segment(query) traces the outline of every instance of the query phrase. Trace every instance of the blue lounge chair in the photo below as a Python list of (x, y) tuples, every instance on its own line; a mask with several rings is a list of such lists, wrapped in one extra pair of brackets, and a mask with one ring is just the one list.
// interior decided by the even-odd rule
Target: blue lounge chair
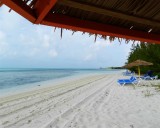
[(147, 72), (148, 76), (152, 77), (153, 76), (153, 72), (154, 71), (150, 70)]
[(145, 80), (154, 80), (158, 79), (158, 75), (154, 76), (146, 76), (142, 78)]
[(134, 72), (132, 72), (128, 70), (127, 69), (126, 72), (123, 72), (124, 77), (125, 76), (132, 76), (136, 73)]
[(123, 86), (126, 84), (130, 84), (137, 85), (139, 84), (139, 80), (135, 77), (133, 76), (129, 79), (120, 79), (116, 82), (119, 82), (117, 83)]
[(139, 76), (136, 78), (145, 79), (147, 77), (151, 77), (147, 74), (143, 74), (145, 75), (139, 77)]
[(142, 76), (136, 78), (139, 78), (145, 80), (149, 80), (158, 79), (156, 78), (158, 76), (154, 77), (156, 76), (153, 76), (153, 71), (149, 70), (150, 71), (146, 71), (148, 72)]

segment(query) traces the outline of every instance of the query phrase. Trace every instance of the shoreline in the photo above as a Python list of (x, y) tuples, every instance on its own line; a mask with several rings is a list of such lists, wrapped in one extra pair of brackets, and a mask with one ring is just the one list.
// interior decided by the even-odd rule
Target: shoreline
[[(2, 100), (8, 98), (8, 97), (12, 97), (16, 96), (17, 97), (21, 95), (26, 95), (24, 94), (28, 95), (33, 93), (37, 93), (42, 92), (46, 90), (55, 89), (59, 88), (64, 85), (68, 85), (74, 82), (83, 80), (84, 79), (91, 77), (96, 77), (101, 75), (103, 74), (83, 74), (85, 75), (81, 75), (71, 76), (67, 77), (54, 80), (50, 80), (39, 82), (38, 82), (31, 84), (26, 84), (22, 86), (22, 88), (17, 87), (19, 88), (14, 87), (16, 88), (11, 88), (9, 92), (9, 89), (7, 89), (2, 93), (0, 95), (0, 104)], [(39, 85), (41, 86), (38, 86)], [(3, 94), (4, 93), (6, 94)]]
[[(117, 127), (136, 128), (152, 128), (150, 127), (159, 128), (160, 119), (159, 104), (160, 93), (158, 92), (152, 87), (139, 86), (135, 88), (132, 86), (118, 86), (117, 79), (125, 77), (118, 73), (116, 74), (106, 74), (87, 76), (63, 82), (53, 86), (49, 86), (36, 90), (6, 97), (0, 98), (0, 128), (56, 128), (54, 127), (63, 128), (83, 127), (90, 128), (97, 128), (99, 127), (104, 128), (108, 127), (113, 128)], [(145, 92), (146, 94), (148, 89), (152, 95), (145, 98)], [(159, 80), (155, 82), (159, 82)]]
[(89, 76), (89, 74), (87, 75), (83, 75), (69, 76), (61, 78), (60, 78), (49, 80), (38, 82), (27, 84), (25, 84), (18, 86), (13, 87), (0, 90), (0, 98), (2, 98), (8, 96), (17, 94), (22, 93), (33, 91), (39, 89), (46, 88), (52, 86), (54, 86), (58, 84), (63, 84), (61, 83), (67, 82), (81, 78), (88, 76)]
[[(109, 73), (111, 72), (98, 73), (94, 72), (96, 73), (85, 73), (79, 74), (68, 76), (61, 78), (54, 79), (38, 82), (27, 84), (25, 84), (13, 87), (0, 90), (0, 98), (6, 97), (7, 96), (14, 95), (19, 93), (23, 93), (33, 91), (39, 89), (48, 87), (58, 85), (56, 84), (61, 84), (67, 82), (68, 82), (79, 79), (84, 78), (88, 76), (98, 75), (105, 74), (114, 74), (114, 72), (113, 72)], [(120, 73), (123, 71), (121, 70), (119, 71), (115, 71), (115, 72)]]

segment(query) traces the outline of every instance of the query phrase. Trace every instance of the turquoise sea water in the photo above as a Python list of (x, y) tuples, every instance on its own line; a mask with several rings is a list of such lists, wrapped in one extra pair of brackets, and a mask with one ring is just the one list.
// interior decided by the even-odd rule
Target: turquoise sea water
[(16, 87), (22, 87), (23, 85), (37, 83), (35, 82), (40, 82), (50, 80), (56, 80), (62, 78), (84, 74), (104, 73), (107, 74), (116, 72), (119, 70), (115, 70), (99, 69), (0, 69), (0, 90)]

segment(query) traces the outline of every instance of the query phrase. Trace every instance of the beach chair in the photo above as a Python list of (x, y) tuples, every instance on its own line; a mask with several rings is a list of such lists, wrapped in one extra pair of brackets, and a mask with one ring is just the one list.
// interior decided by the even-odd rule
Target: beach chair
[(123, 86), (127, 84), (129, 84), (138, 85), (140, 81), (141, 80), (139, 80), (135, 77), (133, 76), (129, 79), (120, 79), (117, 81), (119, 85)]
[(145, 79), (147, 77), (151, 77), (147, 74), (143, 74), (145, 75), (139, 77), (139, 76), (136, 78)]
[(158, 75), (154, 76), (147, 76), (142, 79), (146, 80), (154, 80), (158, 79)]
[(125, 76), (132, 76), (136, 73), (134, 72), (132, 72), (128, 70), (127, 69), (126, 72), (123, 72), (124, 77)]
[(146, 71), (148, 72), (142, 76), (136, 78), (139, 78), (145, 80), (150, 80), (155, 79), (155, 76), (153, 76), (153, 71), (149, 70), (150, 71)]
[(148, 76), (152, 77), (153, 76), (153, 72), (154, 71), (150, 70), (147, 72)]

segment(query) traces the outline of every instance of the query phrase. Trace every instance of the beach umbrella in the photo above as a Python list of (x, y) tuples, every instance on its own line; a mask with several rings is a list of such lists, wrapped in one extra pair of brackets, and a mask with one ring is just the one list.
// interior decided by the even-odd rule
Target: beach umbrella
[(140, 77), (140, 66), (146, 66), (153, 65), (153, 63), (142, 60), (137, 60), (135, 61), (130, 63), (124, 66), (124, 68), (130, 68), (136, 66), (138, 67), (138, 73)]

